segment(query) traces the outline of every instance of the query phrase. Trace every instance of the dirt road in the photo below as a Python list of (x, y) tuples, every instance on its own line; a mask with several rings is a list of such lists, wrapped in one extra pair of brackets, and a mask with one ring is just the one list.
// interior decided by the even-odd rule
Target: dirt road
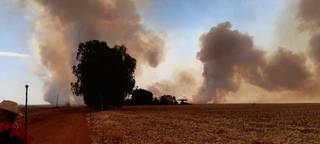
[(85, 115), (85, 109), (83, 108), (31, 108), (29, 111), (29, 133), (34, 139), (34, 144), (90, 144), (91, 142), (89, 136), (89, 132)]

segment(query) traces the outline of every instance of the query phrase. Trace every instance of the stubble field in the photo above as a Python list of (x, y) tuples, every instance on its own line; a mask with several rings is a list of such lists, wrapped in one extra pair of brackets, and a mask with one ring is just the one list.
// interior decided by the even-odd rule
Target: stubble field
[(261, 144), (284, 143), (292, 144), (295, 143), (320, 143), (320, 104), (223, 104), (215, 104), (215, 105), (165, 106), (126, 106), (119, 110), (112, 110), (100, 112), (87, 113), (87, 118), (90, 131), (90, 137), (94, 144), (109, 143), (140, 143), (145, 144), (154, 143), (158, 144), (167, 143), (226, 143)]

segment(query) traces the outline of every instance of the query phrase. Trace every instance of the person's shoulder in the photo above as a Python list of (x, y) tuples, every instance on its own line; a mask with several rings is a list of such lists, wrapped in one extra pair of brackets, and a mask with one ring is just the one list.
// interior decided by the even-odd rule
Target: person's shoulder
[(24, 138), (24, 128), (19, 125), (20, 124), (14, 123), (12, 126), (11, 132), (11, 136), (13, 137)]
[(12, 128), (13, 124), (11, 123), (5, 122), (1, 122), (0, 125), (0, 132), (3, 131), (5, 131)]

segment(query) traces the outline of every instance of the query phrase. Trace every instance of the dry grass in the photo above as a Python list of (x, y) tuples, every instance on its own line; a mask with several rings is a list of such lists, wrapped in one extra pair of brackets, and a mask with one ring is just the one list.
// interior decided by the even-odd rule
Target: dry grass
[(166, 143), (239, 143), (247, 144), (250, 143), (256, 144), (289, 143), (287, 144), (300, 143), (320, 143), (320, 104), (281, 104), (283, 105), (270, 104), (258, 105), (244, 104), (228, 105), (202, 105), (180, 106), (129, 106), (125, 107), (120, 110), (115, 110), (91, 113), (87, 115), (89, 123), (92, 139), (94, 144), (109, 143), (140, 143), (144, 144), (155, 143), (159, 144)]

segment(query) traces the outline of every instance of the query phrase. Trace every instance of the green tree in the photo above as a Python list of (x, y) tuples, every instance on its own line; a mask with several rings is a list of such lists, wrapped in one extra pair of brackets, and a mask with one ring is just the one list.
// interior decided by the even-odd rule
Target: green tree
[(132, 93), (132, 90), (135, 84), (134, 75), (136, 64), (136, 60), (126, 53), (126, 46), (115, 46), (111, 49), (105, 42), (94, 40), (92, 41), (88, 41), (84, 43), (79, 44), (78, 50), (76, 58), (77, 62), (73, 67), (73, 73), (77, 79), (75, 83), (71, 83), (71, 89), (74, 94), (78, 96), (83, 96), (85, 104), (89, 107), (99, 110), (104, 110), (110, 107), (116, 106), (117, 107), (122, 105), (126, 96)]

